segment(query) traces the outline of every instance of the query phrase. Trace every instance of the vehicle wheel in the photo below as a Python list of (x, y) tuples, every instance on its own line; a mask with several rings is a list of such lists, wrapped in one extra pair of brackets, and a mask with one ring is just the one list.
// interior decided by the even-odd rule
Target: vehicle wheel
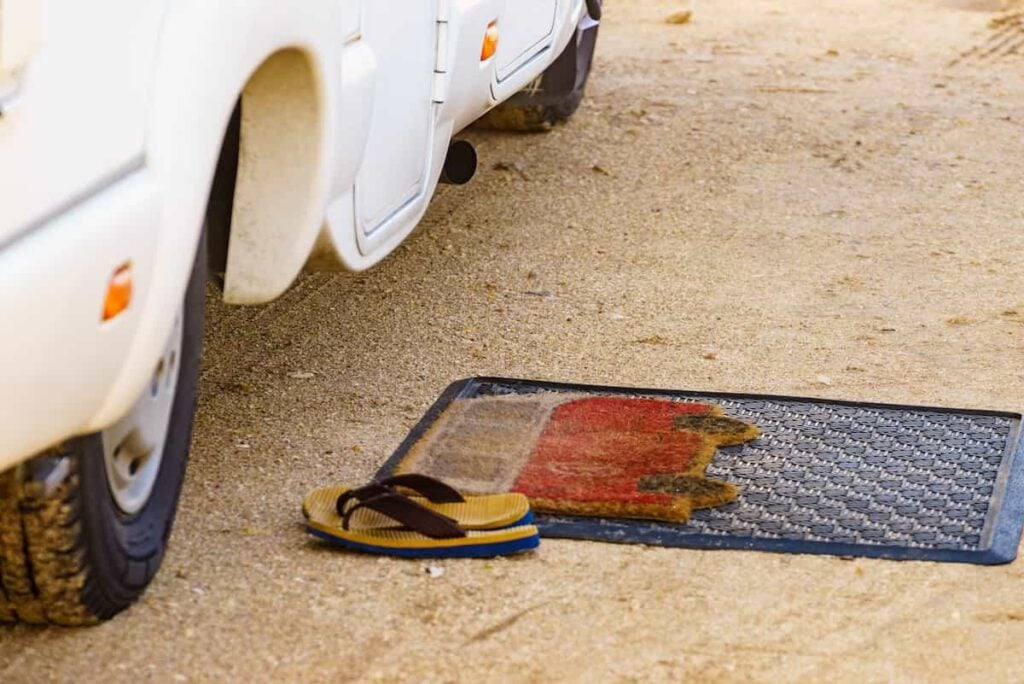
[(485, 129), (515, 131), (542, 131), (568, 119), (576, 110), (583, 98), (585, 87), (591, 68), (599, 26), (596, 20), (600, 15), (600, 1), (589, 0), (588, 5), (595, 6), (591, 14), (584, 14), (574, 37), (555, 61), (539, 76), (522, 90), (489, 112), (476, 122), (477, 126)]
[(0, 475), (0, 620), (71, 625), (89, 624), (112, 617), (140, 596), (160, 566), (172, 526), (188, 454), (195, 405), (203, 327), (206, 257), (205, 238), (199, 246), (185, 296), (166, 346), (146, 390), (126, 416), (106, 430), (67, 443)]

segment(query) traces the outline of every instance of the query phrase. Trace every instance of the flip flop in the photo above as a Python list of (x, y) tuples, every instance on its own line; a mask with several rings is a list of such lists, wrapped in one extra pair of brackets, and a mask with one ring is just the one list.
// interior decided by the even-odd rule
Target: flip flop
[[(339, 525), (348, 508), (353, 504), (384, 493), (411, 490), (406, 495), (415, 502), (453, 520), (465, 530), (478, 530), (495, 529), (533, 523), (533, 516), (528, 499), (520, 493), (512, 493), (476, 496), (464, 495), (437, 479), (423, 475), (411, 473), (394, 476), (357, 488), (340, 485), (324, 487), (313, 491), (304, 499), (302, 509), (304, 516)], [(351, 523), (355, 529), (385, 528), (395, 524), (390, 518), (375, 511), (363, 509)]]
[[(466, 530), (451, 519), (417, 502), (405, 495), (391, 490), (362, 500), (347, 508), (343, 516), (339, 516), (336, 509), (328, 511), (326, 516), (317, 515), (323, 510), (312, 512), (306, 523), (308, 531), (318, 537), (350, 549), (364, 552), (405, 557), (427, 558), (434, 557), (489, 557), (526, 551), (539, 546), (538, 529), (532, 525), (521, 525), (489, 530)], [(353, 519), (364, 511), (371, 511), (393, 521), (393, 527), (353, 528)]]

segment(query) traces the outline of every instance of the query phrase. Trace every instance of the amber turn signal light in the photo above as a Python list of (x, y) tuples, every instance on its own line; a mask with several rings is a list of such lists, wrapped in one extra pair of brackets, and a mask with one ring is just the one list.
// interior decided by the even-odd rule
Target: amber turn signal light
[(485, 61), (489, 59), (495, 54), (498, 43), (498, 33), (497, 20), (489, 22), (484, 35), (481, 53), (481, 61)]
[(103, 306), (102, 321), (109, 321), (127, 309), (130, 303), (132, 294), (132, 276), (131, 263), (127, 262), (118, 267), (114, 272), (109, 281)]

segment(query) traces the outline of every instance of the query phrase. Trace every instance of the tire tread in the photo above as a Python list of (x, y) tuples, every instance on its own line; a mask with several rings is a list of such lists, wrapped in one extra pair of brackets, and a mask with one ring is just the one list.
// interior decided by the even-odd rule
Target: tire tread
[(60, 481), (46, 486), (32, 479), (28, 468), (21, 466), (0, 474), (0, 622), (24, 622), (34, 624), (86, 625), (98, 622), (101, 617), (89, 604), (89, 571), (80, 517), (76, 504), (79, 487), (77, 456), (65, 456), (58, 451), (49, 453), (40, 458), (65, 458), (71, 461)]

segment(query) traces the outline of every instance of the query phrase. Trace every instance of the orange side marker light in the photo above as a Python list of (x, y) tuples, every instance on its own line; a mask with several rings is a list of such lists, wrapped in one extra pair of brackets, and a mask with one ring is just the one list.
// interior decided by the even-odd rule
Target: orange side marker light
[(483, 41), (481, 53), (481, 61), (485, 61), (491, 58), (495, 53), (497, 48), (499, 35), (498, 30), (497, 21), (495, 20), (489, 23), (485, 31)]
[(112, 319), (128, 308), (132, 295), (132, 271), (130, 262), (126, 262), (115, 270), (109, 281), (103, 306), (102, 320), (107, 321)]

